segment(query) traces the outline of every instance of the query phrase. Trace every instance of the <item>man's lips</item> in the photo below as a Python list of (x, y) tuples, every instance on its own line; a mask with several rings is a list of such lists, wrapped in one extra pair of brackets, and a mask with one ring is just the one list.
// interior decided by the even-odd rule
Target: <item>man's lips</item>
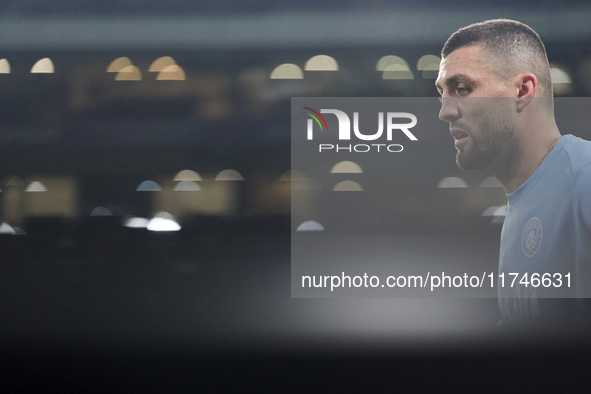
[(470, 138), (469, 134), (461, 130), (456, 128), (452, 128), (450, 131), (455, 141), (454, 144), (455, 147), (459, 147), (459, 146), (464, 144)]

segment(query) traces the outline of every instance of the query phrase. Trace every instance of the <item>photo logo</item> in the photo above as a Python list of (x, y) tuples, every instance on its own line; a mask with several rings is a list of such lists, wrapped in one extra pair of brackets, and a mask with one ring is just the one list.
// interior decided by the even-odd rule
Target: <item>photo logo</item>
[[(303, 113), (308, 115), (314, 119), (323, 131), (323, 127), (318, 118), (322, 119), (322, 121), (326, 127), (327, 132), (328, 131), (328, 127), (326, 121), (322, 115), (318, 112), (311, 108), (307, 107), (301, 107), (303, 108), (313, 112), (315, 114), (312, 114), (308, 112), (303, 112)], [(310, 124), (308, 127), (308, 139), (312, 139), (312, 128)]]
[[(380, 139), (386, 130), (386, 141), (392, 141), (394, 132), (399, 131), (403, 133), (409, 140), (414, 141), (418, 140), (414, 134), (409, 130), (417, 125), (417, 119), (415, 115), (405, 112), (377, 112), (378, 128), (376, 132), (366, 134), (361, 132), (359, 125), (359, 112), (353, 112), (353, 123), (348, 115), (344, 111), (336, 109), (320, 109), (320, 112), (308, 107), (302, 107), (310, 112), (302, 112), (311, 118), (307, 120), (307, 127), (306, 134), (308, 140), (314, 140), (314, 120), (322, 132), (325, 128), (328, 132), (328, 125), (325, 118), (322, 114), (331, 114), (335, 116), (338, 122), (338, 141), (350, 141), (353, 134), (356, 139), (363, 141), (374, 141)], [(362, 153), (374, 150), (375, 151), (402, 152), (403, 146), (399, 144), (376, 144), (337, 145), (331, 144), (319, 144), (319, 152), (332, 150), (337, 152), (341, 151), (356, 152)]]

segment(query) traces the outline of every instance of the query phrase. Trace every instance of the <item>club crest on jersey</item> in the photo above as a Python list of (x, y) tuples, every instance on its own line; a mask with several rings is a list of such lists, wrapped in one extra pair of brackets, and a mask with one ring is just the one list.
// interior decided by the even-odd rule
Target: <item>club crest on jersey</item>
[(542, 229), (542, 224), (539, 218), (533, 216), (527, 223), (524, 229), (522, 236), (522, 250), (526, 257), (531, 257), (535, 255), (541, 245), (543, 232)]

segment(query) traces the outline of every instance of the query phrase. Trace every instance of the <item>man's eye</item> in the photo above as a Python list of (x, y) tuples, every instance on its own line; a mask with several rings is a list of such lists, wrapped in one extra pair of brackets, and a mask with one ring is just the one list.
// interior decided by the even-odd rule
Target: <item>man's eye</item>
[(468, 94), (469, 92), (469, 88), (463, 87), (460, 87), (456, 88), (457, 93), (460, 95)]

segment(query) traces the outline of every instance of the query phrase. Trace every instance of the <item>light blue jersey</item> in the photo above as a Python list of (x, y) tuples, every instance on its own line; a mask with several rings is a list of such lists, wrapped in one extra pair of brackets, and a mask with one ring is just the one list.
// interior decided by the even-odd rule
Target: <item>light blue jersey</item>
[(507, 196), (507, 212), (501, 235), (499, 266), (499, 275), (504, 278), (503, 283), (499, 280), (498, 295), (499, 305), (504, 321), (515, 323), (557, 318), (572, 305), (573, 312), (582, 300), (552, 300), (547, 298), (590, 296), (591, 290), (591, 142), (569, 135), (564, 135), (533, 174), (516, 190)]

